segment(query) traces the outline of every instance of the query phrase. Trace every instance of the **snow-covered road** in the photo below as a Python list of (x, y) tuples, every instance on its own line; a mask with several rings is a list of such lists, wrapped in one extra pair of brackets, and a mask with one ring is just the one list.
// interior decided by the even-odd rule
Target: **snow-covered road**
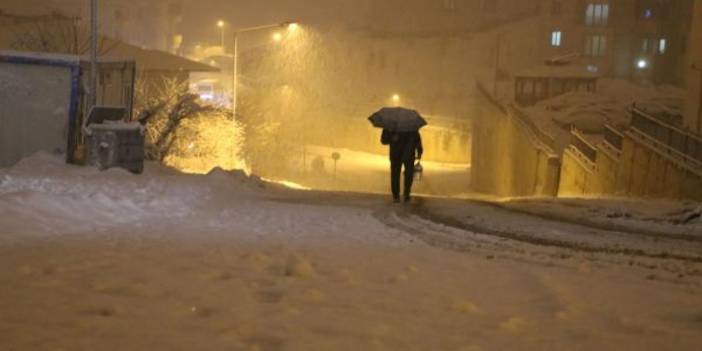
[(376, 195), (292, 191), (237, 174), (218, 172), (205, 176), (186, 176), (150, 164), (144, 176), (133, 176), (120, 171), (102, 172), (67, 166), (50, 157), (38, 155), (0, 174), (0, 350), (596, 350), (697, 350), (702, 339), (702, 268), (699, 241), (641, 235), (545, 219), (473, 201), (427, 198), (412, 207), (392, 206)]

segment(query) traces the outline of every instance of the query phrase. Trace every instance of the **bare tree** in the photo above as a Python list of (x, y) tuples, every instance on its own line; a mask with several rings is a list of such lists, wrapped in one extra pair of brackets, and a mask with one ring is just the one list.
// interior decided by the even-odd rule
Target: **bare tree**
[(147, 158), (152, 160), (163, 161), (177, 143), (178, 131), (185, 120), (197, 118), (206, 118), (210, 116), (219, 116), (224, 115), (231, 119), (231, 111), (215, 106), (201, 103), (198, 96), (187, 92), (187, 82), (181, 81), (175, 78), (164, 78), (155, 93), (151, 90), (147, 91), (147, 81), (142, 77), (138, 77), (136, 85), (135, 93), (138, 98), (135, 110), (138, 121), (146, 127), (147, 148), (146, 152)]
[[(10, 45), (14, 50), (81, 55), (86, 54), (90, 47), (90, 36), (86, 29), (79, 24), (79, 19), (65, 16), (58, 13), (41, 16), (17, 16), (0, 14), (5, 19), (0, 25), (10, 36)], [(99, 55), (105, 54), (118, 45), (117, 41), (100, 36), (98, 46)]]

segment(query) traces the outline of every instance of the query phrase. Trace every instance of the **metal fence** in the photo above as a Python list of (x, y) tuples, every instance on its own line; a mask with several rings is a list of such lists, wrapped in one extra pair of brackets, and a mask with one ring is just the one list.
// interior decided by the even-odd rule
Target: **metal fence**
[(495, 106), (506, 115), (512, 116), (520, 121), (538, 141), (552, 150), (555, 150), (555, 139), (546, 133), (540, 128), (536, 124), (533, 120), (522, 111), (514, 106), (505, 107), (503, 104), (496, 100), (494, 96), (488, 92), (482, 84), (478, 81), (477, 85), (477, 89), (489, 102)]
[(632, 127), (659, 143), (680, 158), (698, 165), (702, 165), (702, 137), (690, 132), (664, 122), (636, 108), (632, 108)]
[(574, 128), (571, 132), (571, 146), (578, 150), (582, 154), (586, 157), (592, 162), (596, 162), (597, 158), (597, 149), (593, 146)]
[(605, 125), (604, 138), (607, 143), (616, 149), (620, 151), (623, 149), (623, 140), (624, 138), (622, 134), (614, 128), (608, 125)]

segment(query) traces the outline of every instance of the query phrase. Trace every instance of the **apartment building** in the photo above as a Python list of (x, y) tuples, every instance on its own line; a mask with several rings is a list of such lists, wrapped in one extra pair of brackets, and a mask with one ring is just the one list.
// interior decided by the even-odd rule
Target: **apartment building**
[(488, 0), (424, 0), (414, 1), (390, 0), (381, 1), (367, 0), (353, 2), (355, 16), (351, 21), (351, 26), (365, 29), (383, 35), (412, 35), (425, 37), (435, 35), (461, 35), (482, 30), (523, 19), (538, 16), (540, 4), (536, 1)]
[(636, 80), (642, 80), (683, 85), (686, 74), (685, 65), (688, 47), (688, 34), (690, 29), (693, 0), (543, 0), (541, 8), (541, 33), (540, 50), (544, 58), (556, 57), (571, 54), (579, 54), (578, 62), (592, 71), (607, 76)]

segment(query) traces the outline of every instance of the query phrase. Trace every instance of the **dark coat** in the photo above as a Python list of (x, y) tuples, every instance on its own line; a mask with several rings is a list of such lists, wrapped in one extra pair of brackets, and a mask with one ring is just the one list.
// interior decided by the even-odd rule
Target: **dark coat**
[(421, 159), (423, 152), (423, 148), (421, 136), (418, 131), (412, 132), (392, 132), (384, 129), (381, 138), (381, 144), (390, 146), (390, 161), (413, 161), (416, 157)]

